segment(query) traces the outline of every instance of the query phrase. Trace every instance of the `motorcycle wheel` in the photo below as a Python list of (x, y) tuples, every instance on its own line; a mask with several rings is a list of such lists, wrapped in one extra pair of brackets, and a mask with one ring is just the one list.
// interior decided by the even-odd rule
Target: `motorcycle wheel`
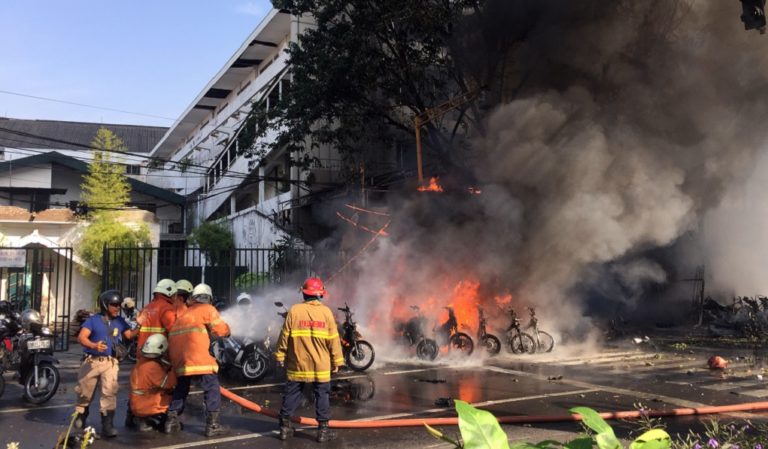
[(531, 354), (535, 353), (536, 349), (535, 343), (533, 339), (530, 335), (523, 333), (518, 334), (514, 335), (510, 338), (509, 343), (508, 349), (512, 352), (516, 354), (528, 353)]
[(438, 349), (437, 345), (435, 341), (431, 339), (422, 339), (417, 345), (416, 349), (417, 357), (422, 360), (427, 360), (431, 361), (436, 359), (438, 353)]
[(495, 335), (487, 334), (482, 338), (481, 343), (484, 348), (488, 354), (492, 355), (496, 355), (500, 352), (501, 348), (501, 344), (499, 339)]
[(549, 333), (542, 331), (538, 331), (539, 345), (537, 350), (544, 352), (550, 352), (553, 350), (555, 342), (553, 337)]
[(465, 353), (468, 356), (472, 354), (474, 349), (474, 344), (472, 338), (468, 335), (462, 332), (458, 332), (450, 337), (449, 342), (451, 351), (455, 349)]
[(136, 355), (137, 347), (137, 343), (135, 338), (134, 340), (132, 340), (128, 348), (128, 350), (127, 359), (132, 362), (136, 362), (137, 358), (137, 353)]
[(57, 391), (60, 381), (60, 374), (58, 369), (53, 364), (46, 362), (38, 364), (38, 370), (41, 379), (45, 379), (46, 383), (45, 388), (41, 389), (35, 387), (34, 370), (32, 370), (25, 380), (24, 385), (24, 396), (27, 401), (34, 404), (41, 404), (46, 402), (52, 398)]
[(374, 349), (371, 344), (366, 341), (360, 340), (353, 344), (346, 357), (348, 366), (354, 371), (360, 372), (364, 371), (370, 367), (374, 361), (375, 355)]
[(257, 381), (266, 375), (268, 367), (267, 359), (265, 359), (257, 353), (251, 353), (242, 364), (241, 371), (243, 377), (251, 381)]

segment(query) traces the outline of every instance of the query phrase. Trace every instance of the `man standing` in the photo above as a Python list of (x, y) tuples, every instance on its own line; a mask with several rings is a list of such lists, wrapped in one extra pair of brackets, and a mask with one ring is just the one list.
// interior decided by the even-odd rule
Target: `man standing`
[[(149, 336), (153, 334), (167, 334), (167, 330), (163, 325), (163, 317), (166, 311), (174, 309), (172, 297), (176, 294), (176, 286), (174, 281), (170, 279), (162, 279), (157, 284), (153, 291), (153, 298), (151, 302), (141, 310), (137, 319), (140, 329), (137, 344), (137, 348), (142, 348)], [(136, 359), (143, 357), (139, 352)]]
[(161, 320), (162, 326), (167, 330), (171, 329), (171, 328), (179, 316), (186, 312), (187, 308), (187, 304), (186, 303), (193, 289), (193, 285), (188, 281), (184, 279), (175, 282), (176, 291), (172, 298), (172, 307), (165, 311)]
[(285, 366), (287, 378), (279, 420), (281, 440), (285, 440), (294, 433), (290, 423), (290, 418), (300, 403), (302, 390), (305, 383), (309, 382), (313, 384), (317, 419), (319, 423), (317, 434), (317, 442), (327, 442), (331, 437), (328, 427), (330, 416), (330, 385), (331, 373), (336, 372), (344, 363), (336, 322), (330, 309), (321, 302), (326, 293), (323, 283), (318, 277), (311, 277), (305, 281), (302, 287), (304, 302), (291, 307), (286, 317), (278, 342), (275, 358), (280, 364)]
[(123, 301), (122, 295), (117, 290), (107, 290), (99, 296), (101, 313), (93, 315), (84, 322), (78, 336), (78, 342), (84, 347), (84, 357), (78, 375), (78, 384), (75, 388), (77, 399), (76, 411), (78, 415), (75, 422), (76, 428), (83, 429), (89, 412), (89, 408), (97, 383), (101, 385), (100, 409), (102, 425), (101, 436), (114, 438), (117, 434), (113, 424), (114, 415), (117, 403), (116, 398), (118, 391), (118, 361), (115, 357), (114, 348), (122, 337), (129, 340), (135, 337), (136, 331), (132, 331), (126, 321), (120, 315), (120, 308)]
[(205, 408), (207, 413), (205, 435), (209, 437), (222, 434), (227, 431), (220, 423), (221, 394), (217, 373), (219, 368), (215, 358), (210, 353), (210, 333), (218, 337), (228, 337), (231, 329), (211, 304), (213, 297), (211, 288), (205, 284), (199, 284), (193, 288), (187, 311), (177, 319), (169, 333), (169, 353), (173, 367), (178, 378), (165, 425), (165, 433), (174, 433), (182, 430), (179, 418), (183, 411), (192, 380), (198, 381), (203, 389)]
[(149, 337), (141, 349), (141, 353), (144, 357), (138, 360), (131, 373), (130, 380), (131, 390), (129, 396), (129, 409), (140, 432), (147, 432), (156, 428), (162, 431), (166, 419), (166, 415), (176, 383), (176, 377), (171, 368), (171, 364), (165, 357), (168, 346), (168, 339), (163, 334), (154, 334)]

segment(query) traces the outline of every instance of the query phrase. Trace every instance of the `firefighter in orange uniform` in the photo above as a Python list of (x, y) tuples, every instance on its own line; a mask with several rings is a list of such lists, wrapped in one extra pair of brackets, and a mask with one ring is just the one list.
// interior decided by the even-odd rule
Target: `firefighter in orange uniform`
[(174, 433), (181, 430), (179, 415), (182, 414), (192, 379), (198, 381), (204, 392), (204, 401), (207, 414), (206, 421), (205, 436), (221, 435), (227, 431), (219, 422), (221, 403), (221, 397), (218, 376), (218, 364), (209, 351), (211, 343), (209, 333), (219, 337), (229, 336), (230, 328), (211, 304), (213, 297), (211, 288), (205, 284), (198, 284), (193, 290), (190, 297), (187, 311), (179, 317), (169, 332), (169, 355), (177, 377), (177, 385), (174, 391), (165, 426), (166, 433)]
[[(162, 323), (165, 312), (173, 308), (172, 298), (176, 292), (176, 287), (175, 282), (170, 279), (162, 279), (157, 284), (153, 291), (153, 298), (151, 302), (141, 310), (137, 319), (140, 328), (137, 343), (137, 348), (142, 348), (150, 335), (157, 334), (167, 335), (167, 329), (163, 327)], [(143, 357), (138, 350), (137, 359)]]
[(176, 385), (176, 377), (169, 362), (165, 357), (168, 346), (168, 339), (163, 334), (152, 334), (147, 340), (140, 351), (144, 357), (138, 360), (131, 373), (130, 380), (129, 408), (133, 417), (133, 424), (137, 425), (139, 431), (146, 432), (156, 429), (161, 430), (163, 429), (167, 411), (172, 398), (172, 393)]
[(283, 402), (279, 417), (280, 439), (285, 441), (293, 432), (290, 423), (290, 418), (300, 403), (303, 386), (309, 382), (313, 384), (318, 425), (317, 442), (324, 442), (333, 437), (327, 428), (330, 417), (330, 387), (331, 373), (335, 373), (344, 363), (337, 326), (331, 310), (321, 302), (326, 293), (323, 283), (319, 278), (313, 277), (306, 280), (302, 287), (304, 302), (292, 306), (287, 315), (279, 338), (275, 357), (278, 362), (285, 367), (287, 380), (283, 396)]
[(173, 307), (166, 310), (163, 315), (161, 322), (162, 326), (167, 330), (171, 328), (179, 316), (186, 312), (187, 308), (186, 302), (191, 294), (194, 286), (188, 281), (183, 279), (176, 282), (176, 291), (172, 298), (172, 303)]

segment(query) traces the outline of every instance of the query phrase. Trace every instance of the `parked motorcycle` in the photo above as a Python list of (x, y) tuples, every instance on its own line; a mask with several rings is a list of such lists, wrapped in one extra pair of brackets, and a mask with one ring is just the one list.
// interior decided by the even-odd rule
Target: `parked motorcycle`
[(345, 307), (337, 309), (345, 314), (345, 321), (339, 325), (339, 332), (341, 339), (342, 350), (347, 366), (353, 370), (359, 372), (364, 371), (370, 367), (374, 361), (375, 355), (373, 346), (368, 342), (362, 339), (362, 335), (357, 330), (357, 324), (352, 319), (353, 313), (345, 302)]
[(268, 371), (270, 357), (263, 347), (259, 346), (256, 341), (248, 337), (240, 339), (230, 336), (226, 337), (213, 339), (211, 346), (211, 352), (216, 359), (220, 366), (226, 369), (237, 369), (244, 378), (250, 381), (257, 381), (264, 377)]
[(400, 343), (406, 346), (416, 348), (416, 354), (419, 359), (426, 360), (433, 360), (437, 357), (438, 351), (437, 342), (433, 339), (427, 338), (424, 332), (427, 319), (421, 312), (419, 306), (414, 305), (409, 307), (414, 311), (415, 315), (406, 322), (396, 326), (395, 331), (399, 334), (398, 339)]
[(499, 338), (492, 334), (488, 333), (486, 329), (487, 325), (487, 320), (484, 315), (484, 310), (479, 307), (479, 324), (477, 336), (478, 340), (490, 355), (496, 355), (500, 352), (501, 346)]
[(4, 392), (5, 384), (3, 373), (12, 369), (19, 364), (19, 359), (20, 355), (18, 351), (14, 352), (14, 348), (18, 346), (18, 335), (21, 330), (21, 319), (20, 315), (16, 310), (15, 305), (7, 301), (0, 301), (0, 398)]
[(444, 307), (448, 312), (448, 320), (438, 327), (434, 329), (437, 335), (437, 341), (440, 346), (449, 345), (450, 349), (455, 349), (463, 352), (467, 355), (471, 355), (474, 349), (474, 343), (470, 336), (465, 333), (458, 331), (458, 324), (453, 307)]

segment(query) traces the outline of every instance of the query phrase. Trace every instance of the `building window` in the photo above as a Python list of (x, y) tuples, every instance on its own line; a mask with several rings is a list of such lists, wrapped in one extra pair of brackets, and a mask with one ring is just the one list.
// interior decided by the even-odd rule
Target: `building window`
[(140, 165), (126, 164), (126, 174), (129, 175), (140, 175), (141, 173), (141, 167)]

